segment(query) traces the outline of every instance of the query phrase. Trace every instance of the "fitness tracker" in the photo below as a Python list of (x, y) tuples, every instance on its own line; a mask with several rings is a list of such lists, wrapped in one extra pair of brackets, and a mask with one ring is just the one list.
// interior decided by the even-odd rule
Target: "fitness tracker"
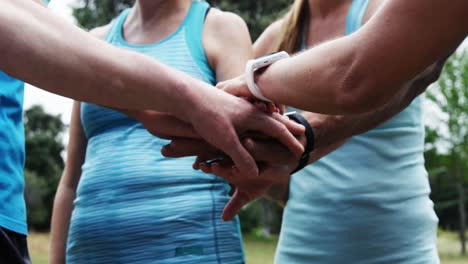
[(308, 165), (309, 157), (310, 153), (314, 150), (315, 141), (315, 137), (314, 132), (308, 121), (301, 115), (295, 112), (291, 112), (293, 113), (288, 113), (284, 115), (286, 116), (305, 127), (305, 134), (307, 142), (304, 152), (301, 156), (298, 167), (290, 174), (293, 174), (303, 169), (304, 167)]
[(248, 61), (246, 65), (245, 75), (248, 88), (253, 95), (258, 99), (268, 102), (272, 102), (262, 94), (259, 88), (256, 84), (254, 78), (254, 74), (256, 70), (269, 66), (275, 62), (289, 57), (288, 53), (282, 50), (281, 52), (270, 54)]

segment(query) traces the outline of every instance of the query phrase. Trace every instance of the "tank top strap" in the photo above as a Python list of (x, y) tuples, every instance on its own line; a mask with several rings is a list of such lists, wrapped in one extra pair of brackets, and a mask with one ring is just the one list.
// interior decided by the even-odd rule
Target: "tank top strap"
[(346, 35), (348, 35), (356, 31), (361, 27), (363, 20), (363, 18), (367, 9), (369, 2), (369, 0), (353, 0), (348, 14), (346, 28)]
[(128, 8), (126, 9), (120, 13), (120, 15), (112, 21), (112, 25), (108, 32), (107, 33), (105, 40), (109, 43), (113, 43), (113, 42), (118, 35), (119, 37), (120, 31), (121, 31), (123, 27), (123, 23), (124, 23), (128, 15), (131, 10), (131, 8)]
[(207, 76), (209, 77), (211, 82), (214, 83), (215, 79), (214, 72), (209, 65), (203, 46), (202, 38), (203, 34), (203, 30), (206, 17), (211, 7), (208, 2), (202, 1), (194, 0), (190, 9), (189, 13), (185, 22), (185, 32), (186, 42), (191, 54), (198, 66), (203, 72)]

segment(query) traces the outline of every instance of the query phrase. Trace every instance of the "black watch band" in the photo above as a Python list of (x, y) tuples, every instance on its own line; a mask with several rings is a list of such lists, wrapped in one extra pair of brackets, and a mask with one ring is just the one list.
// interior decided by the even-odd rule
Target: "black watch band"
[(310, 153), (314, 150), (315, 137), (314, 132), (312, 128), (308, 122), (301, 114), (295, 113), (290, 113), (292, 114), (287, 114), (288, 117), (298, 123), (304, 126), (305, 128), (305, 134), (307, 142), (304, 152), (301, 156), (298, 167), (290, 174), (293, 174), (301, 170), (306, 166), (308, 165), (309, 157)]

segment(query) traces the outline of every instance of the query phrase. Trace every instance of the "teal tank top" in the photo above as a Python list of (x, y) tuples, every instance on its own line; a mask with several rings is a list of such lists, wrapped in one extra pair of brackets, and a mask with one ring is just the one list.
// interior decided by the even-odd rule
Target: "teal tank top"
[[(242, 242), (238, 218), (229, 222), (223, 222), (220, 217), (229, 197), (230, 187), (225, 181), (213, 175), (192, 170), (193, 157), (174, 159), (166, 158), (161, 155), (161, 148), (170, 142), (150, 135), (140, 123), (118, 112), (92, 104), (82, 103), (81, 108), (82, 125), (88, 141), (85, 160), (72, 215), (67, 246), (67, 263), (130, 263), (134, 264), (163, 263), (169, 264), (190, 263), (244, 263)], [(126, 10), (114, 21), (106, 39), (110, 44), (123, 48), (137, 51), (210, 84), (214, 84), (215, 76), (207, 61), (202, 44), (202, 32), (205, 18), (210, 6), (205, 2), (193, 1), (185, 19), (175, 32), (161, 41), (147, 45), (135, 45), (127, 43), (122, 35), (122, 28), (130, 10)]]
[[(369, 264), (422, 263), (426, 264), (439, 263), (436, 246), (436, 236), (438, 220), (433, 209), (433, 204), (429, 198), (430, 190), (427, 173), (424, 166), (424, 127), (422, 119), (422, 97), (418, 97), (401, 113), (378, 127), (363, 134), (355, 136), (340, 148), (291, 177), (290, 186), (290, 197), (284, 212), (283, 223), (276, 258), (277, 264), (335, 264), (350, 263)], [(360, 28), (369, 0), (354, 0), (350, 8), (347, 20), (346, 34), (350, 34)]]

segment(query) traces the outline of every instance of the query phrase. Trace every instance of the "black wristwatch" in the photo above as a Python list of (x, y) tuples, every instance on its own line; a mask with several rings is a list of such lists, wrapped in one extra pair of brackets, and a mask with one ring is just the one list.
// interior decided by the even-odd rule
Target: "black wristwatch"
[(305, 128), (305, 134), (307, 142), (304, 152), (301, 156), (298, 167), (290, 174), (293, 174), (301, 170), (306, 166), (308, 165), (309, 158), (310, 154), (314, 149), (315, 137), (314, 132), (312, 128), (308, 122), (302, 115), (295, 112), (291, 112), (293, 113), (286, 114), (290, 119), (304, 126)]

